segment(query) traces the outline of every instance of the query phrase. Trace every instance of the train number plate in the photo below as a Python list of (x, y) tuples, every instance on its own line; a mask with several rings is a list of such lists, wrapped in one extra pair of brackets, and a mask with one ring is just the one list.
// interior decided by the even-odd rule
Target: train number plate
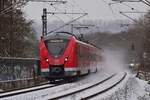
[(50, 40), (51, 43), (62, 43), (64, 41), (59, 39), (57, 40)]

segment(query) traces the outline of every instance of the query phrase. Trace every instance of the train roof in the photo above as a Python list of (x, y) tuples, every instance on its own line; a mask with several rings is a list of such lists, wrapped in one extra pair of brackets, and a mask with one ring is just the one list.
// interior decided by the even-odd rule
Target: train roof
[[(78, 37), (75, 35), (69, 32), (61, 31), (58, 32), (54, 32), (47, 35), (42, 38), (45, 40), (45, 41), (51, 39), (57, 38), (59, 35), (59, 38), (68, 39), (72, 37), (73, 36), (74, 37), (79, 41), (88, 45), (95, 46), (93, 47), (99, 48), (93, 44), (88, 42), (89, 41), (84, 41), (86, 40), (79, 38), (81, 37)], [(99, 49), (101, 49), (100, 47)]]
[(53, 38), (57, 38), (59, 35), (59, 38), (67, 39), (72, 37), (73, 35), (77, 40), (77, 38), (74, 34), (67, 32), (62, 32), (64, 31), (60, 32), (57, 32), (51, 33), (43, 37), (45, 41), (46, 40), (53, 39)]

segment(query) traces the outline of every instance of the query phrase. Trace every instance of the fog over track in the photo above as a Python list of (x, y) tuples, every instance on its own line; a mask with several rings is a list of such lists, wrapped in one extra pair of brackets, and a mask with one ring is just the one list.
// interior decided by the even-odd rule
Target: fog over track
[(103, 62), (102, 60), (102, 65), (101, 65), (103, 69), (106, 69), (111, 72), (120, 72), (129, 71), (128, 68), (127, 55), (128, 57), (127, 52), (127, 51), (121, 48), (112, 48), (104, 47), (103, 50), (102, 54)]

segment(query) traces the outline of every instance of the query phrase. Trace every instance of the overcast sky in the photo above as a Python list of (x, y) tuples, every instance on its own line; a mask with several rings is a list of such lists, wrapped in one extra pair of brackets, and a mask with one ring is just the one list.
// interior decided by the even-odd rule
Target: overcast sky
[[(44, 3), (29, 2), (23, 9), (24, 13), (25, 11), (25, 16), (30, 19), (32, 19), (36, 22), (41, 23), (41, 20), (42, 10), (44, 7), (48, 9), (48, 11), (65, 12), (63, 11), (70, 12), (84, 12), (88, 13), (88, 16), (87, 16), (82, 19), (100, 20), (104, 20), (106, 21), (120, 19), (128, 19), (117, 12), (122, 11), (146, 11), (149, 7), (141, 3), (128, 3), (118, 4), (114, 4), (110, 6), (109, 6), (106, 4), (111, 2), (111, 0), (66, 0), (68, 1), (65, 5), (61, 4), (57, 4), (53, 6), (50, 6), (50, 4)], [(54, 19), (60, 20), (67, 21), (71, 19), (72, 17), (72, 15), (58, 15), (54, 16), (50, 15), (49, 16), (48, 20), (51, 21), (56, 20)], [(130, 17), (135, 18), (139, 17), (142, 14), (128, 14)], [(75, 18), (79, 16), (80, 15), (74, 15), (73, 18)], [(131, 8), (132, 7), (136, 10), (131, 10)]]

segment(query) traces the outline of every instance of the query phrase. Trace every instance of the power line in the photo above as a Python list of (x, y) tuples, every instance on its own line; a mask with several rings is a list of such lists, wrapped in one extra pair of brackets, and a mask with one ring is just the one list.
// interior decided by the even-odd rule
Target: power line
[(123, 13), (125, 12), (119, 12), (120, 14), (128, 18), (137, 23), (138, 22), (134, 19), (125, 14)]
[(136, 11), (132, 12), (134, 11), (125, 11), (122, 13), (149, 13), (147, 12)]
[(102, 0), (109, 8), (114, 18), (116, 18), (116, 14), (115, 14), (111, 5), (111, 3), (109, 3), (104, 0)]
[(39, 0), (41, 1), (35, 0), (27, 0), (27, 2), (31, 1), (32, 2), (41, 2), (54, 3), (60, 3), (64, 4), (68, 2), (67, 1), (59, 0)]
[[(55, 15), (58, 19), (62, 21), (64, 23), (65, 23), (63, 19), (57, 16), (56, 15), (57, 13), (58, 15), (61, 14), (59, 15), (63, 14), (70, 18), (72, 19), (70, 20), (74, 20), (73, 16), (68, 16), (71, 15), (75, 15), (73, 14), (82, 15), (87, 15), (87, 13), (74, 13), (72, 8), (72, 10), (72, 12), (65, 12), (67, 11), (63, 12), (59, 9), (55, 7), (53, 6), (55, 5), (49, 5), (52, 6), (55, 10), (59, 10), (61, 12), (47, 12), (47, 14)], [(61, 27), (54, 30), (53, 31), (57, 30), (61, 28), (65, 27), (65, 25), (70, 25), (68, 23), (64, 24), (64, 26), (59, 26)], [(75, 5), (72, 4), (70, 5), (73, 7)], [(76, 20), (79, 24), (81, 22), (79, 22)], [(84, 12), (83, 9), (82, 11)], [(75, 4), (75, 0), (74, 3)], [(76, 4), (77, 6), (77, 3)], [(78, 7), (79, 9), (79, 6)], [(80, 9), (81, 11), (81, 8)]]
[(150, 1), (146, 0), (145, 1), (150, 4)]
[(83, 10), (75, 0), (71, 0), (75, 3), (73, 4), (77, 4), (76, 5), (82, 12), (86, 13), (87, 12)]
[(150, 6), (150, 2), (147, 0), (143, 1), (145, 0), (113, 0), (111, 1), (123, 3), (124, 2), (142, 2), (148, 6)]
[(124, 3), (120, 3), (130, 8), (132, 9), (130, 10), (133, 10), (140, 11)]
[(53, 30), (47, 33), (49, 34), (58, 30), (74, 22), (87, 15), (87, 13), (82, 14), (84, 15), (77, 17), (79, 18), (74, 18), (76, 19), (72, 20), (65, 24), (61, 26), (60, 27)]
[(51, 15), (60, 14), (75, 14), (79, 15), (79, 14), (83, 15), (84, 14), (88, 14), (86, 13), (78, 13), (66, 12), (47, 12), (47, 14), (53, 14)]
[[(137, 23), (138, 23), (137, 20), (136, 20), (133, 18), (127, 15), (126, 13), (146, 13), (148, 12), (144, 12), (136, 10), (136, 11), (128, 11), (124, 12), (126, 11), (122, 12), (120, 11), (119, 13), (124, 16)], [(124, 2), (145, 2), (142, 0), (111, 0), (117, 3), (123, 4), (129, 7), (133, 10), (135, 10), (134, 8), (128, 5), (124, 4)], [(114, 4), (115, 4), (115, 3), (114, 2)]]
[[(66, 12), (62, 12), (62, 10), (59, 10), (61, 9), (54, 7), (52, 4), (51, 6), (55, 9), (60, 11), (58, 12), (48, 12), (51, 14), (55, 14), (53, 13), (58, 14), (63, 14), (72, 19), (72, 18), (73, 17), (68, 15), (79, 14), (85, 14), (86, 12), (82, 9), (81, 9), (78, 4), (73, 0), (71, 0), (75, 3), (74, 4), (76, 4), (77, 7), (80, 8), (80, 9), (83, 13), (75, 13), (73, 12), (69, 13), (65, 11)], [(71, 5), (74, 6), (72, 3)]]
[[(61, 12), (63, 11), (58, 8), (54, 7), (54, 5), (49, 5), (52, 6), (55, 10), (59, 10), (57, 11)], [(72, 17), (67, 14), (65, 14), (67, 17), (71, 19), (71, 18)]]
[(150, 6), (150, 3), (146, 2), (143, 0), (140, 1), (142, 2), (148, 6)]
[(54, 16), (56, 17), (64, 23), (66, 22), (61, 18), (55, 14)]
[(123, 3), (124, 2), (141, 2), (141, 0), (113, 0), (111, 1)]

